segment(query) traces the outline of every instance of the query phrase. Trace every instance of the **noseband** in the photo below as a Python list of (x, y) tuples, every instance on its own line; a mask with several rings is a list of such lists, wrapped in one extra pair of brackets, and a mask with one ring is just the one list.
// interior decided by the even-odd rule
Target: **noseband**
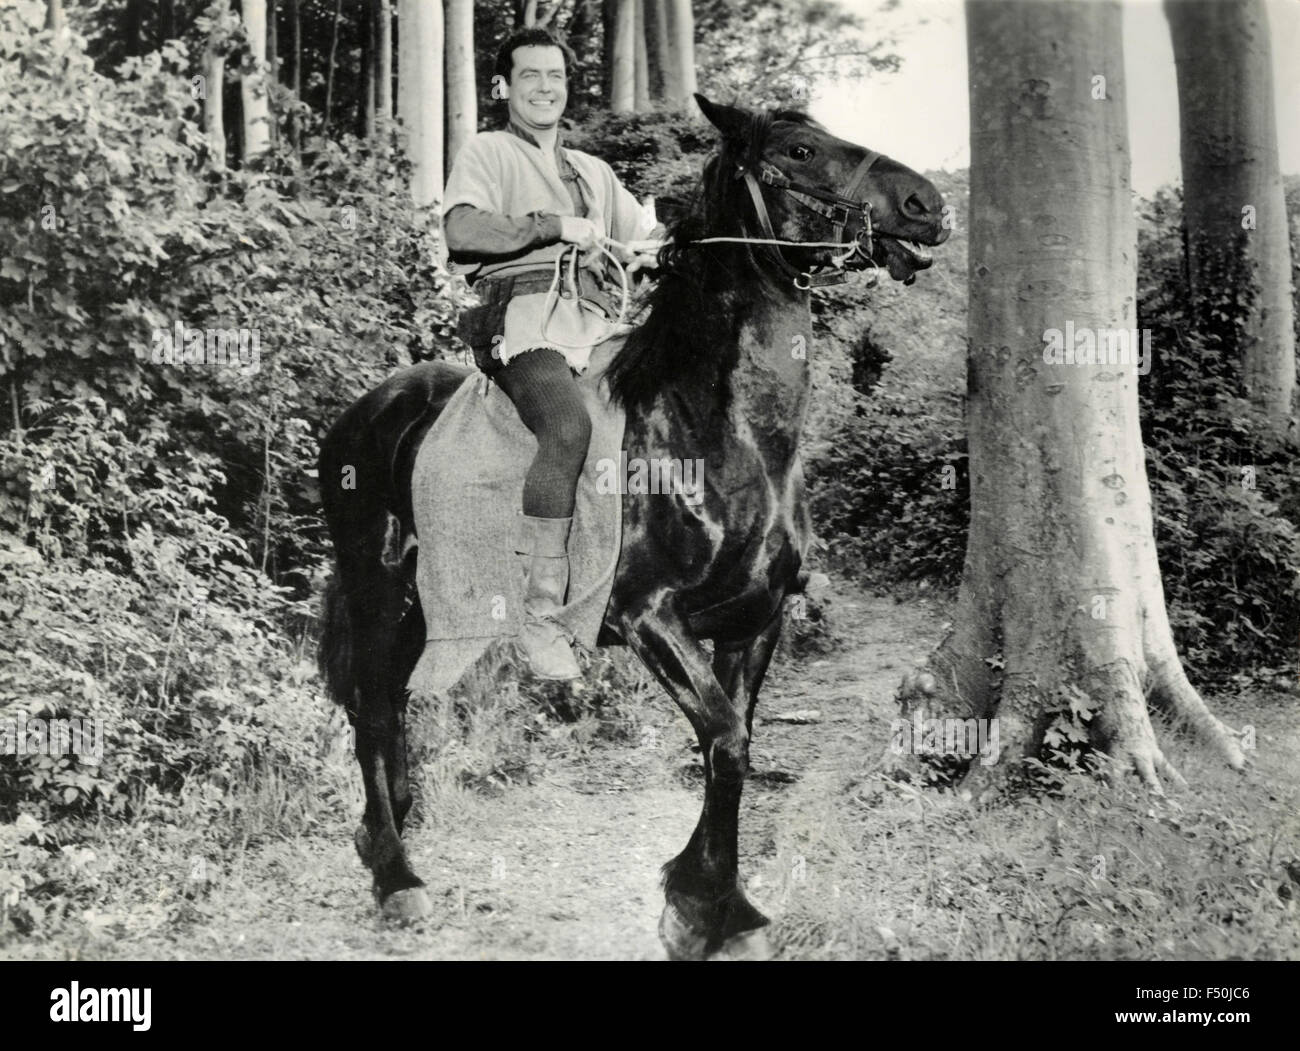
[[(797, 288), (804, 289), (839, 284), (845, 281), (845, 263), (857, 254), (870, 261), (873, 248), (872, 238), (871, 207), (864, 195), (868, 174), (882, 155), (869, 149), (852, 172), (842, 194), (795, 182), (773, 165), (761, 158), (758, 145), (766, 138), (767, 127), (754, 127), (753, 132), (753, 152), (750, 163), (738, 165), (734, 177), (744, 181), (751, 197), (761, 232), (770, 241), (777, 241), (760, 186), (760, 182), (788, 193), (803, 206), (828, 219), (832, 225), (834, 242), (843, 244), (843, 230), (854, 217), (860, 218), (862, 227), (850, 243), (852, 250), (836, 258), (832, 267), (800, 271), (788, 263), (777, 247), (770, 247), (772, 258), (783, 272), (792, 278)], [(825, 242), (786, 242), (821, 246)]]

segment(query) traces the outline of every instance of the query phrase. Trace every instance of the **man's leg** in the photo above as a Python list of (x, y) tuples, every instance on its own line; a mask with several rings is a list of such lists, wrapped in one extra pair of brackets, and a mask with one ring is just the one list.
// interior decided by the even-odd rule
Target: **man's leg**
[(552, 616), (563, 604), (569, 576), (567, 540), (572, 521), (577, 485), (591, 438), (591, 422), (569, 365), (558, 351), (546, 348), (527, 351), (511, 359), (494, 377), (538, 440), (538, 450), (526, 476), (523, 494), (524, 536), (521, 547), (529, 556), (524, 625), (519, 644), (533, 672), (541, 678), (568, 680), (582, 676), (565, 636)]

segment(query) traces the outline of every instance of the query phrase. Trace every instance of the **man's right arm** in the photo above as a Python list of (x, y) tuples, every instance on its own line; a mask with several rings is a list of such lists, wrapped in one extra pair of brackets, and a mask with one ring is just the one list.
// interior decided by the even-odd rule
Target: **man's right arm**
[(517, 217), (477, 208), (469, 204), (458, 204), (449, 210), (444, 218), (444, 232), (448, 251), (454, 261), (479, 262), (519, 255), (530, 250), (560, 242), (563, 233), (561, 216), (538, 211)]
[(501, 180), (498, 160), (482, 138), (475, 138), (465, 145), (456, 159), (446, 185), (446, 210), (444, 214), (444, 238), (452, 262), (477, 263), (518, 256), (531, 250), (560, 242), (575, 243), (586, 249), (592, 247), (600, 231), (588, 220), (539, 211), (520, 216), (506, 214), (500, 195)]

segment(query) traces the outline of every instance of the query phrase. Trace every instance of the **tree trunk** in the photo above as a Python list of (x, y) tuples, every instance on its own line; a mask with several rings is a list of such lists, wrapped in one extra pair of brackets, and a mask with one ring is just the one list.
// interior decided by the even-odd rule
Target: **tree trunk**
[(671, 82), (673, 91), (665, 91), (665, 101), (674, 109), (693, 114), (698, 113), (693, 97), (697, 89), (694, 43), (694, 22), (691, 0), (665, 0), (668, 16), (667, 20), (674, 64)]
[(333, 15), (330, 45), (327, 68), (325, 105), (324, 110), (324, 126), (328, 129), (332, 118), (332, 110), (334, 79), (335, 75), (341, 8), (341, 0), (335, 0)]
[(226, 165), (226, 148), (223, 107), (225, 54), (222, 45), (209, 40), (203, 56), (204, 93), (203, 126), (212, 165), (216, 170), (224, 169)]
[[(1211, 715), (1185, 676), (1172, 640), (1153, 540), (1153, 520), (1138, 419), (1137, 374), (1132, 365), (1049, 363), (1045, 344), (1051, 331), (1075, 333), (1130, 329), (1135, 323), (1136, 235), (1131, 196), (1119, 5), (1090, 0), (969, 0), (966, 6), (971, 97), (968, 413), (972, 523), (953, 627), (929, 660), (928, 671), (907, 676), (899, 695), (908, 718), (996, 718), (1002, 758), (996, 766), (971, 765), (973, 779), (1007, 774), (1038, 751), (1050, 724), (1073, 705), (1092, 744), (1160, 790), (1159, 776), (1182, 781), (1158, 748), (1147, 702), (1191, 726), (1236, 769), (1245, 761), (1232, 732)], [(1093, 100), (1097, 73), (1105, 75), (1105, 101)]]
[(267, 15), (266, 0), (242, 0), (242, 16), (254, 64), (253, 70), (241, 77), (240, 88), (243, 122), (244, 161), (247, 163), (268, 150), (270, 145), (270, 122), (267, 85), (265, 80), (266, 60)]
[[(151, 50), (145, 38), (144, 29), (146, 0), (128, 0), (121, 17), (120, 35), (125, 44), (125, 53), (132, 56), (141, 55)], [(49, 28), (47, 16), (47, 28)]]
[[(300, 0), (289, 0), (292, 31), (292, 89), (295, 104), (301, 100), (302, 68), (302, 44)], [(295, 155), (300, 156), (301, 143), (299, 119), (295, 113), (290, 119), (290, 135)]]
[(278, 84), (279, 71), (278, 36), (278, 0), (269, 0), (267, 10), (267, 60), (272, 84)]
[(616, 113), (629, 113), (635, 110), (636, 64), (636, 44), (635, 40), (636, 22), (636, 0), (613, 0), (613, 18), (611, 27), (613, 34), (610, 75), (610, 109)]
[(66, 20), (63, 8), (62, 0), (48, 0), (45, 26), (47, 30), (59, 31), (66, 27)]
[(1240, 349), (1244, 383), (1251, 401), (1266, 413), (1276, 431), (1285, 432), (1292, 412), (1296, 374), (1290, 243), (1279, 164), (1268, 22), (1263, 0), (1166, 0), (1165, 9), (1171, 29), (1178, 85), (1188, 271), (1193, 294), (1205, 293), (1226, 282), (1251, 301)]
[(399, 115), (407, 133), (407, 148), (413, 170), (411, 184), (412, 198), (417, 208), (432, 207), (442, 195), (443, 159), (443, 57), (444, 53), (442, 5), (424, 0), (401, 0), (399, 8)]
[[(268, 82), (268, 104), (273, 109), (275, 102), (273, 91), (279, 85), (278, 0), (269, 0), (267, 16), (267, 56), (269, 77)], [(280, 129), (278, 119), (273, 111), (270, 122), (271, 144), (278, 144), (280, 140)]]
[(373, 141), (375, 132), (376, 102), (376, 16), (372, 5), (366, 4), (359, 10), (362, 23), (362, 46), (360, 59), (362, 78), (362, 87), (358, 95), (357, 124), (360, 136), (367, 142)]
[[(644, 0), (646, 16), (646, 35), (649, 52), (650, 92), (652, 99), (665, 102), (680, 95), (670, 37), (668, 18), (668, 0)], [(680, 105), (679, 101), (673, 105)]]
[(393, 116), (392, 71), (392, 10), (390, 0), (378, 0), (378, 20), (377, 107), (378, 115), (381, 120), (391, 120)]
[(459, 150), (477, 132), (477, 112), (473, 13), (473, 0), (447, 0), (447, 58), (446, 82), (448, 117), (447, 169), (449, 170)]
[(635, 17), (634, 32), (634, 104), (636, 112), (642, 113), (650, 111), (651, 106), (649, 65), (646, 30), (646, 15), (645, 8), (647, 0), (633, 0)]

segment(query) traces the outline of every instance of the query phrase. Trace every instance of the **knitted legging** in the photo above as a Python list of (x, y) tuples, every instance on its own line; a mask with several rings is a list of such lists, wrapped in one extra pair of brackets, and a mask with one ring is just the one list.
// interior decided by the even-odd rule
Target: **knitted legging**
[(538, 451), (526, 475), (523, 493), (523, 513), (528, 516), (544, 518), (566, 518), (573, 514), (577, 482), (587, 455), (591, 434), (591, 421), (569, 366), (560, 353), (550, 347), (526, 351), (513, 358), (493, 377), (514, 404), (523, 422), (538, 439)]

